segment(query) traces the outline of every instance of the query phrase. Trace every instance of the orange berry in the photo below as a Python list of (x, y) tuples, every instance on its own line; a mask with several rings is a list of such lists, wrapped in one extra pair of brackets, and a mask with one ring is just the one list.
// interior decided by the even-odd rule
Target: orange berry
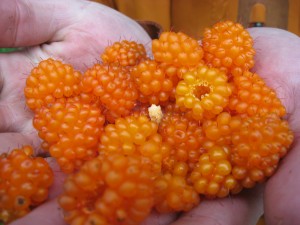
[(33, 110), (39, 109), (40, 107), (54, 103), (56, 99), (66, 98), (78, 95), (80, 92), (79, 84), (81, 79), (81, 72), (75, 71), (71, 65), (65, 64), (60, 61), (49, 58), (49, 59), (41, 61), (38, 66), (33, 68), (31, 72), (26, 81), (26, 85), (24, 91), (26, 99), (26, 103), (29, 108)]
[(210, 141), (211, 142), (220, 146), (230, 146), (231, 144), (231, 136), (233, 131), (237, 129), (241, 124), (241, 120), (238, 118), (233, 117), (227, 112), (221, 112), (216, 118), (208, 120), (203, 121), (203, 130), (205, 134), (205, 145), (208, 145)]
[(204, 59), (205, 63), (211, 67), (218, 68), (226, 73), (229, 77), (234, 76), (241, 75), (245, 71), (251, 69), (254, 65), (254, 59), (255, 51), (253, 47), (253, 40), (248, 32), (241, 24), (230, 21), (225, 21), (217, 23), (211, 28), (207, 28), (204, 32), (204, 36), (202, 42), (204, 53)]
[(213, 68), (209, 68), (205, 66), (200, 66), (195, 71), (184, 73), (183, 80), (179, 82), (176, 88), (176, 104), (179, 106), (190, 110), (194, 119), (199, 120), (203, 120), (203, 118), (210, 118), (215, 116), (222, 112), (224, 108), (228, 103), (229, 96), (231, 95), (231, 87), (227, 81), (227, 76), (222, 72), (218, 70)]
[(233, 81), (234, 85), (233, 93), (229, 100), (228, 108), (235, 113), (242, 114), (244, 113), (250, 115), (248, 116), (259, 115), (264, 116), (270, 113), (275, 113), (281, 117), (285, 115), (286, 113), (285, 107), (284, 107), (274, 91), (266, 85), (262, 78), (260, 78), (258, 74), (247, 71), (241, 76), (236, 76)]
[(106, 48), (102, 54), (101, 57), (104, 63), (115, 63), (122, 66), (134, 66), (138, 64), (141, 61), (147, 58), (146, 53), (146, 51), (143, 45), (133, 41), (124, 40), (120, 42), (116, 42)]
[(277, 114), (270, 114), (263, 117), (257, 115), (252, 117), (244, 116), (235, 116), (240, 118), (241, 124), (232, 134), (232, 147), (231, 151), (232, 171), (233, 177), (241, 182), (244, 187), (249, 188), (254, 186), (256, 182), (261, 182), (274, 173), (278, 165), (280, 159), (285, 156), (293, 140), (293, 134), (289, 127), (288, 122), (280, 119)]
[(80, 167), (84, 161), (91, 159), (97, 155), (97, 146), (99, 142), (100, 136), (103, 130), (103, 126), (105, 121), (100, 109), (91, 105), (78, 102), (72, 102), (62, 103), (58, 102), (49, 107), (42, 107), (35, 115), (33, 122), (34, 127), (38, 130), (40, 138), (44, 140), (43, 146), (47, 148), (51, 155), (58, 160), (58, 163), (64, 172), (69, 173)]
[(154, 190), (155, 204), (154, 206), (157, 211), (161, 213), (173, 212), (188, 211), (190, 210), (199, 204), (200, 200), (199, 196), (192, 186), (187, 183), (184, 177), (177, 175), (172, 175), (168, 173), (160, 176), (155, 179), (155, 186)]
[(66, 180), (64, 184), (64, 192), (59, 198), (59, 203), (65, 214), (65, 220), (70, 224), (78, 224), (75, 222), (80, 221), (80, 224), (94, 224), (131, 225), (138, 224), (148, 216), (153, 206), (153, 192), (154, 186), (153, 179), (153, 175), (144, 164), (142, 160), (139, 156), (126, 156), (116, 153), (112, 153), (98, 157), (86, 162), (77, 173), (70, 175)]
[(158, 68), (157, 62), (151, 60), (147, 60), (142, 62), (136, 66), (132, 69), (131, 73), (134, 79), (136, 86), (139, 91), (139, 101), (143, 103), (153, 104), (157, 105), (169, 101), (169, 98), (174, 88), (174, 85), (172, 81), (166, 77), (162, 69)]
[(217, 146), (213, 146), (207, 150), (209, 151), (201, 155), (197, 164), (191, 173), (189, 179), (192, 182), (197, 193), (201, 194), (209, 198), (219, 197), (219, 198), (228, 196), (231, 191), (237, 189), (239, 185), (237, 181), (231, 174), (232, 168), (230, 160), (230, 155), (221, 147)]
[(162, 141), (162, 137), (156, 132), (158, 128), (156, 123), (150, 121), (147, 117), (143, 116), (131, 116), (123, 118), (118, 118), (115, 122), (115, 124), (110, 124), (106, 126), (104, 132), (101, 136), (99, 147), (99, 154), (110, 154), (114, 152), (125, 155), (136, 155), (140, 157), (144, 160), (145, 165), (149, 165), (155, 173), (159, 173), (161, 170), (161, 165), (162, 161), (169, 153), (169, 146)]
[(168, 143), (172, 147), (169, 155), (163, 162), (163, 166), (164, 172), (172, 173), (176, 166), (176, 162), (185, 162), (188, 166), (188, 170), (192, 169), (202, 153), (201, 151), (201, 147), (204, 140), (203, 130), (198, 121), (189, 118), (183, 113), (177, 113), (173, 111), (168, 111), (166, 110), (163, 117), (162, 121), (160, 122), (158, 132), (162, 137), (164, 142)]
[(33, 150), (31, 146), (23, 146), (22, 148), (13, 150), (9, 153), (4, 153), (0, 155), (0, 221), (7, 224), (18, 218), (25, 216), (32, 208), (37, 206), (44, 202), (48, 197), (48, 191), (53, 182), (53, 173), (47, 162), (42, 158), (33, 156)]
[(163, 62), (168, 64), (172, 64), (176, 66), (188, 66), (197, 65), (202, 59), (203, 55), (203, 51), (201, 47), (196, 40), (181, 32), (176, 33), (174, 32), (163, 32), (158, 39), (152, 40), (152, 50), (155, 61), (159, 62)]
[(113, 65), (105, 65), (95, 64), (93, 67), (88, 69), (85, 73), (82, 79), (81, 86), (82, 92), (84, 93), (93, 95), (97, 97), (102, 105), (105, 109), (104, 112), (107, 116), (110, 122), (114, 122), (116, 118), (129, 115), (131, 111), (136, 104), (136, 101), (138, 97), (138, 92), (136, 88), (128, 70), (119, 66)]

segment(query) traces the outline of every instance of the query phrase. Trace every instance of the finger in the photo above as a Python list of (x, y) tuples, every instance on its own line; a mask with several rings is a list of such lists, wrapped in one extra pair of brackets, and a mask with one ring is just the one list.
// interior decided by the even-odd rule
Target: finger
[(262, 192), (263, 186), (261, 185), (251, 190), (246, 190), (238, 195), (222, 199), (206, 200), (200, 203), (199, 206), (188, 212), (184, 214), (175, 222), (170, 224), (171, 225), (233, 225), (252, 225), (256, 223), (263, 212), (262, 199)]
[(66, 16), (68, 9), (73, 3), (66, 4), (66, 1), (58, 1), (46, 0), (42, 1), (34, 0), (1, 0), (0, 9), (0, 47), (20, 47), (37, 45), (48, 41), (52, 39), (57, 39), (58, 37), (56, 34), (59, 29), (68, 23), (68, 17)]
[(63, 218), (62, 212), (58, 204), (57, 199), (51, 199), (53, 200), (49, 201), (38, 207), (24, 217), (21, 218), (11, 223), (10, 225), (51, 225), (55, 224), (56, 225), (66, 225)]

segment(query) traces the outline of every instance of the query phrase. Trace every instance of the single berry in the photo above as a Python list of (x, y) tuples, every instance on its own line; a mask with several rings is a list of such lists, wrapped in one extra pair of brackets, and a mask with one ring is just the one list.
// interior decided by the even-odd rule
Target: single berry
[(155, 61), (163, 63), (172, 64), (176, 66), (190, 66), (197, 65), (201, 61), (203, 56), (203, 52), (202, 47), (198, 44), (197, 40), (196, 40), (181, 32), (175, 33), (177, 32), (163, 32), (158, 39), (152, 40), (152, 50)]
[(59, 203), (64, 211), (66, 221), (70, 224), (128, 225), (138, 225), (149, 215), (154, 203), (154, 187), (153, 174), (145, 165), (140, 156), (127, 156), (117, 153), (113, 153), (108, 155), (103, 155), (86, 162), (77, 173), (70, 175), (66, 180), (64, 184), (64, 192), (59, 198)]
[(131, 72), (132, 75), (137, 88), (139, 91), (139, 96), (138, 100), (143, 103), (148, 103), (149, 105), (154, 104), (159, 105), (157, 104), (162, 104), (167, 102), (175, 86), (171, 80), (171, 79), (167, 78), (163, 70), (158, 67), (158, 62), (151, 60), (147, 60), (142, 62), (133, 68)]
[(144, 60), (147, 58), (146, 53), (146, 51), (143, 45), (133, 41), (124, 40), (120, 42), (116, 42), (106, 48), (102, 54), (101, 57), (104, 63), (110, 63), (108, 64), (114, 63), (125, 67), (128, 66), (133, 66), (137, 65), (140, 61)]
[(49, 58), (49, 59), (41, 61), (38, 66), (33, 68), (31, 72), (26, 81), (26, 85), (24, 91), (26, 99), (26, 103), (29, 108), (33, 110), (39, 109), (40, 107), (54, 103), (58, 99), (66, 98), (75, 96), (79, 94), (80, 90), (79, 86), (81, 78), (81, 72), (75, 71), (71, 65), (65, 64), (60, 61)]
[(187, 183), (185, 177), (178, 175), (173, 175), (166, 173), (159, 176), (154, 180), (155, 185), (154, 192), (155, 200), (155, 204), (154, 206), (157, 211), (161, 213), (175, 212), (188, 211), (190, 210), (199, 204), (200, 200), (199, 196), (192, 186)]
[(204, 32), (204, 36), (202, 42), (204, 53), (204, 59), (205, 63), (211, 67), (218, 68), (226, 73), (229, 77), (234, 76), (241, 75), (245, 71), (251, 69), (254, 65), (254, 59), (255, 51), (253, 47), (253, 40), (249, 33), (241, 24), (230, 21), (224, 21), (215, 24), (212, 28), (207, 28)]
[(227, 81), (227, 76), (222, 72), (218, 70), (213, 68), (209, 68), (205, 66), (200, 66), (195, 71), (184, 73), (183, 80), (179, 82), (176, 88), (176, 104), (181, 107), (187, 109), (192, 112), (193, 118), (197, 120), (202, 120), (205, 118), (210, 118), (215, 116), (222, 112), (225, 106), (227, 106), (229, 97), (231, 94), (231, 87)]
[(263, 117), (258, 115), (250, 117), (246, 116), (237, 116), (241, 121), (241, 126), (237, 127), (232, 133), (232, 146), (231, 150), (232, 172), (233, 177), (241, 182), (242, 185), (247, 188), (253, 187), (255, 183), (264, 181), (266, 178), (271, 176), (275, 171), (281, 158), (286, 155), (294, 137), (292, 132), (290, 129), (287, 121), (281, 119), (275, 114), (270, 114)]
[(274, 90), (268, 87), (263, 80), (258, 74), (247, 71), (241, 76), (234, 77), (233, 83), (234, 83), (233, 93), (230, 97), (228, 107), (233, 113), (243, 114), (244, 113), (250, 115), (248, 116), (259, 115), (264, 116), (271, 113), (275, 113), (281, 117), (285, 115), (286, 111), (280, 100), (277, 96)]
[(38, 130), (39, 137), (44, 140), (42, 146), (49, 151), (52, 157), (56, 158), (62, 170), (67, 173), (72, 172), (80, 167), (84, 161), (92, 159), (98, 154), (97, 147), (102, 132), (105, 119), (99, 108), (92, 105), (86, 104), (79, 102), (72, 102), (62, 103), (58, 102), (49, 107), (42, 107), (35, 115), (33, 122), (34, 127)]
[(203, 195), (208, 198), (214, 198), (218, 197), (220, 198), (228, 196), (232, 190), (236, 191), (237, 189), (241, 189), (236, 179), (231, 175), (232, 169), (229, 152), (226, 152), (226, 149), (216, 145), (208, 149), (207, 153), (201, 155), (197, 164), (191, 173), (189, 179), (192, 182), (195, 189), (199, 194)]
[(103, 107), (105, 108), (104, 113), (109, 121), (113, 123), (116, 118), (129, 115), (131, 111), (134, 107), (136, 103), (138, 96), (138, 92), (128, 70), (119, 66), (115, 65), (107, 65), (95, 64), (93, 67), (88, 69), (85, 73), (82, 79), (81, 86), (82, 92), (88, 94), (98, 97)]
[(115, 122), (115, 124), (110, 124), (106, 126), (104, 132), (101, 136), (99, 147), (99, 154), (106, 154), (117, 153), (123, 155), (134, 155), (138, 156), (144, 160), (145, 165), (148, 164), (152, 169), (155, 173), (160, 173), (161, 169), (162, 160), (169, 154), (169, 146), (162, 141), (162, 137), (157, 133), (158, 126), (155, 122), (151, 122), (148, 117), (142, 116), (131, 116), (123, 118), (118, 118)]
[(203, 153), (201, 149), (204, 140), (204, 136), (202, 128), (198, 121), (193, 120), (188, 117), (183, 113), (178, 113), (171, 111), (165, 110), (162, 120), (159, 124), (158, 132), (162, 137), (164, 142), (168, 143), (171, 147), (169, 156), (163, 161), (163, 166), (164, 172), (172, 173), (173, 170), (177, 162), (185, 162), (188, 166), (188, 170), (190, 171), (198, 161), (199, 157)]
[(31, 146), (24, 146), (19, 149), (15, 149), (8, 153), (2, 153), (0, 156), (0, 222), (7, 224), (19, 218), (24, 216), (32, 210), (35, 207), (47, 200), (49, 189), (53, 182), (53, 173), (47, 162), (42, 157), (33, 157), (33, 150)]

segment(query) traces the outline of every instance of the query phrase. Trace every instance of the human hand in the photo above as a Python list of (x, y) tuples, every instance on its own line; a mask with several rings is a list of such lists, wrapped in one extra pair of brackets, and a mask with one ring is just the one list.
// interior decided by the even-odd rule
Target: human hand
[[(6, 71), (12, 74), (9, 78), (11, 82), (5, 81), (4, 84), (9, 83), (14, 84), (7, 88), (4, 96), (12, 96), (8, 98), (14, 100), (9, 108), (1, 107), (2, 114), (1, 118), (7, 118), (6, 122), (1, 122), (4, 130), (16, 132), (21, 135), (22, 142), (30, 139), (32, 114), (24, 109), (24, 100), (22, 100), (23, 88), (25, 78), (24, 70), (29, 71), (35, 63), (50, 56), (54, 56), (74, 65), (78, 69), (83, 69), (83, 62), (87, 62), (86, 67), (95, 60), (109, 41), (119, 40), (121, 36), (128, 40), (133, 33), (120, 29), (114, 39), (109, 34), (113, 28), (108, 31), (103, 29), (107, 36), (105, 42), (94, 38), (100, 35), (96, 29), (79, 30), (83, 36), (70, 37), (70, 26), (47, 33), (52, 37), (50, 44), (45, 44), (41, 47), (26, 48), (26, 53), (21, 56), (24, 52), (16, 53), (18, 59), (9, 60), (11, 66), (13, 62), (19, 68), (9, 66), (1, 61), (8, 56), (0, 56), (0, 67), (3, 72), (2, 63)], [(296, 46), (300, 46), (299, 38), (283, 31), (260, 28), (250, 30), (255, 40), (255, 47), (257, 51), (255, 71), (265, 79), (268, 85), (274, 88), (278, 93), (289, 113), (289, 120), (293, 131), (297, 134), (297, 109), (296, 100), (300, 93), (296, 91), (297, 81), (295, 74), (299, 73), (295, 64), (291, 65), (290, 61), (284, 61), (287, 56), (296, 61), (299, 57)], [(176, 225), (185, 224), (191, 225), (196, 224), (254, 224), (261, 212), (261, 208), (258, 208), (261, 190), (258, 188), (237, 196), (213, 201), (204, 201), (196, 208), (190, 212), (182, 215), (172, 224)], [(296, 194), (297, 186), (297, 179), (289, 180), (293, 188), (293, 192), (286, 191), (284, 186), (276, 187), (283, 184), (283, 179), (289, 171), (296, 171), (297, 165), (295, 161), (297, 152), (297, 143), (295, 142), (294, 150), (283, 160), (283, 164), (267, 184), (266, 190), (265, 209), (267, 221), (275, 222), (278, 214), (283, 220), (284, 224), (292, 224), (299, 219), (288, 206), (297, 209), (297, 205), (285, 204), (280, 208), (281, 204), (274, 204), (274, 195), (279, 192), (284, 192), (285, 200), (291, 202)], [(24, 218), (12, 224), (33, 224), (33, 220), (37, 224), (65, 224), (62, 220), (54, 200), (43, 205)], [(169, 224), (170, 220), (175, 220), (174, 216), (170, 215), (166, 217), (158, 217), (147, 220), (144, 224)], [(34, 41), (28, 40), (28, 45), (36, 45), (49, 40), (45, 37)], [(149, 43), (148, 37), (141, 31), (135, 37), (145, 37), (140, 43)], [(65, 24), (70, 18), (66, 15), (61, 16), (60, 22)], [(88, 24), (95, 24), (95, 19), (83, 22), (88, 28)], [(7, 115), (6, 111), (17, 112), (13, 118)], [(79, 40), (86, 40), (81, 48), (77, 45)], [(19, 40), (19, 44), (9, 46), (23, 46), (27, 45)], [(23, 81), (17, 79), (20, 74), (24, 76)], [(91, 43), (87, 43), (86, 38), (91, 38)], [(27, 124), (20, 130), (20, 124)], [(28, 29), (23, 35), (28, 37)], [(51, 28), (43, 26), (43, 30)], [(49, 216), (49, 208), (53, 212)], [(0, 37), (0, 44), (2, 41), (3, 37)], [(74, 30), (78, 33), (77, 26)], [(60, 41), (58, 37), (64, 37)], [(7, 38), (9, 42), (12, 38)], [(1, 97), (1, 101), (6, 97)], [(47, 31), (41, 36), (46, 35)], [(276, 50), (275, 54), (271, 53)], [(81, 22), (77, 21), (81, 26)], [(11, 95), (20, 94), (17, 96)]]

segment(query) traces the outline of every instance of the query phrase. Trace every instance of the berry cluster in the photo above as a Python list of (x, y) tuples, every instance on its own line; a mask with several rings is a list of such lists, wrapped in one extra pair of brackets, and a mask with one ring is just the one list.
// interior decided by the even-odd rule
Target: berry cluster
[(255, 53), (251, 36), (241, 25), (230, 21), (218, 23), (205, 31), (203, 40), (200, 42), (180, 32), (163, 32), (158, 39), (152, 41), (152, 50), (153, 58), (146, 56), (145, 49), (141, 44), (124, 40), (108, 46), (101, 55), (102, 63), (98, 63), (84, 72), (82, 76), (68, 65), (50, 59), (42, 61), (32, 72), (28, 78), (25, 94), (28, 106), (35, 111), (34, 125), (43, 141), (42, 145), (58, 162), (62, 170), (69, 174), (64, 185), (64, 192), (59, 198), (59, 203), (64, 212), (65, 220), (70, 224), (85, 224), (102, 225), (106, 224), (127, 225), (140, 224), (149, 214), (152, 209), (162, 212), (187, 211), (198, 205), (202, 198), (219, 198), (238, 193), (244, 188), (251, 188), (258, 182), (263, 182), (274, 173), (280, 160), (287, 152), (293, 140), (293, 134), (283, 117), (287, 112), (275, 92), (256, 74), (250, 71), (254, 64), (253, 57)]

